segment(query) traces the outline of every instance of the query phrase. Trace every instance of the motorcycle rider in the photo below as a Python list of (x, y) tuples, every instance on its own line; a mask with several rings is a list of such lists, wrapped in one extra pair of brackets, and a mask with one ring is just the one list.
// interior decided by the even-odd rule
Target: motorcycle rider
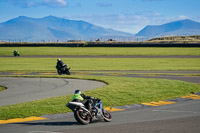
[(67, 68), (67, 65), (64, 63), (63, 62), (59, 57), (57, 60), (57, 63), (56, 68), (59, 70)]
[(16, 50), (12, 53), (14, 53), (14, 56), (20, 56), (19, 51)]
[(72, 101), (73, 102), (79, 102), (83, 103), (90, 112), (92, 112), (92, 108), (94, 105), (93, 99), (94, 100), (100, 100), (100, 99), (89, 96), (87, 96), (83, 94), (82, 94), (80, 90), (75, 90), (74, 95)]

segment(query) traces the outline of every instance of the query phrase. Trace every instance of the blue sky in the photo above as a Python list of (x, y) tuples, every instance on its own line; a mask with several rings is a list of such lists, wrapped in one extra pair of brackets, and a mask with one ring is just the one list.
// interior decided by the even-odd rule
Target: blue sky
[(75, 20), (83, 20), (96, 25), (114, 29), (131, 33), (136, 33), (143, 28), (148, 25), (158, 25), (177, 20), (186, 19), (191, 19), (195, 21), (200, 22), (200, 10), (199, 6), (200, 4), (200, 0), (0, 0), (0, 23), (16, 17), (21, 16), (26, 16), (35, 18), (39, 18), (51, 15), (63, 18)]

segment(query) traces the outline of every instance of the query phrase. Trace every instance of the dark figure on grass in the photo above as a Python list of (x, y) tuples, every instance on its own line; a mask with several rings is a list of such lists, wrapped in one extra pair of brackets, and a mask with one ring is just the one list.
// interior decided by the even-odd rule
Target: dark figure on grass
[(72, 68), (67, 68), (67, 66), (61, 59), (57, 59), (57, 63), (56, 68), (59, 75), (64, 74), (70, 75), (70, 74), (69, 70)]
[(20, 55), (19, 51), (16, 50), (13, 52), (14, 56), (20, 56)]

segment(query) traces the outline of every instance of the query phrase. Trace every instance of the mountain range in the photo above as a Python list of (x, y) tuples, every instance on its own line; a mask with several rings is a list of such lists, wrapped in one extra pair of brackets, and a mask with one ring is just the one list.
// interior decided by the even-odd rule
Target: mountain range
[(94, 25), (84, 21), (69, 20), (69, 19), (60, 18), (53, 16), (49, 16), (41, 18), (32, 18), (24, 16), (19, 16), (19, 17), (12, 19), (2, 23), (0, 23), (0, 40), (15, 40), (19, 41), (19, 39), (23, 41), (39, 41), (43, 40), (50, 41), (54, 41), (81, 40), (87, 40), (97, 38), (122, 37), (133, 36), (132, 34), (119, 31), (111, 29), (107, 29), (99, 26)]
[(183, 20), (181, 20), (168, 23), (161, 25), (149, 25), (147, 26), (136, 34), (136, 36), (140, 36), (150, 38), (165, 36), (179, 36), (196, 35), (200, 35), (200, 23), (187, 19)]
[(37, 42), (41, 42), (42, 40), (46, 41), (54, 42), (59, 41), (59, 42), (71, 40), (84, 40), (88, 41), (92, 39), (103, 38), (129, 38), (140, 37), (151, 38), (165, 36), (173, 36), (194, 35), (200, 35), (200, 23), (187, 19), (168, 23), (161, 25), (149, 25), (140, 31), (135, 35), (128, 33), (115, 30), (111, 29), (107, 29), (99, 26), (94, 25), (84, 21), (71, 20), (57, 17), (53, 16), (49, 16), (41, 18), (32, 18), (24, 16), (19, 16), (19, 17), (9, 20), (0, 24), (0, 41), (18, 41)]

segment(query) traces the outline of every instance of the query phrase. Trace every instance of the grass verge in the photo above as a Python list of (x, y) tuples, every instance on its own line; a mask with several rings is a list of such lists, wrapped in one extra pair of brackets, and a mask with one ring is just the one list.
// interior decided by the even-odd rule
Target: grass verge
[(18, 50), (22, 56), (25, 55), (200, 55), (200, 48), (162, 48), (154, 47), (150, 48), (134, 47), (115, 47), (117, 48), (109, 47), (97, 47), (99, 48), (93, 47), (77, 47), (52, 47), (1, 47), (0, 55), (13, 55), (13, 51), (16, 50)]
[[(101, 76), (80, 76), (74, 75), (69, 78), (77, 78), (94, 80), (103, 81), (109, 84), (104, 87), (91, 90), (84, 92), (84, 94), (94, 96), (102, 99), (104, 107), (107, 106), (117, 106), (130, 105), (144, 102), (148, 102), (169, 99), (174, 98), (182, 96), (187, 95), (191, 92), (200, 92), (200, 86), (186, 82), (170, 80), (158, 79), (149, 79), (135, 78), (123, 77)], [(72, 95), (68, 95), (64, 96), (39, 100), (31, 102), (7, 106), (0, 107), (0, 120), (15, 118), (22, 118), (32, 116), (39, 116), (47, 114), (65, 113), (71, 111), (64, 106), (67, 102), (71, 101)], [(59, 76), (38, 76), (40, 77), (57, 77)]]
[(1, 86), (0, 87), (0, 92), (6, 89), (5, 87)]
[[(200, 70), (200, 58), (147, 58), (141, 58), (143, 59), (137, 58), (85, 58), (63, 58), (65, 59), (61, 59), (70, 66), (72, 71), (75, 70), (91, 70), (89, 71), (96, 70), (148, 70), (172, 70), (170, 71), (177, 70)], [(19, 72), (21, 71), (26, 72), (56, 72), (56, 58), (15, 58), (11, 57), (9, 58), (0, 58), (0, 70), (2, 72), (10, 71)]]

